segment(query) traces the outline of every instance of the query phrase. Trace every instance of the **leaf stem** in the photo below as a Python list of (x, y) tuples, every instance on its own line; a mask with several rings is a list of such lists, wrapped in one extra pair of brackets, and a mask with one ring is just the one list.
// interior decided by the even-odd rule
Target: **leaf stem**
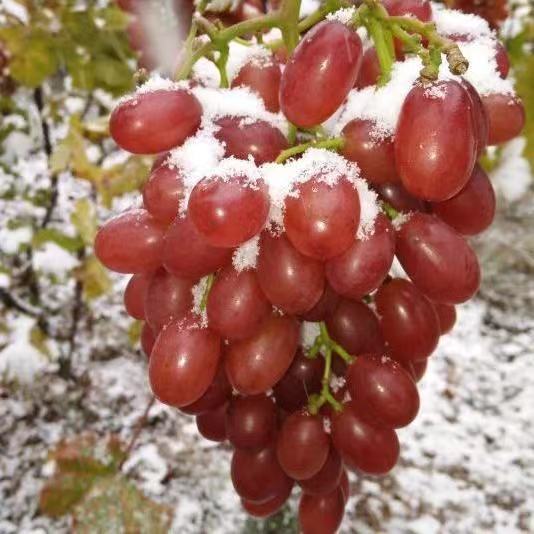
[(288, 159), (305, 151), (310, 148), (321, 148), (333, 150), (338, 150), (342, 148), (344, 142), (343, 138), (331, 138), (324, 140), (315, 140), (311, 141), (291, 147), (281, 152), (277, 158), (275, 163), (282, 163)]

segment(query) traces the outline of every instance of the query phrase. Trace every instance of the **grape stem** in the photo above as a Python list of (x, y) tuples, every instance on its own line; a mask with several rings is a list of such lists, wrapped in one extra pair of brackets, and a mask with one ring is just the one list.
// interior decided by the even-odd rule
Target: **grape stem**
[(343, 138), (332, 138), (324, 140), (314, 140), (291, 147), (281, 152), (275, 161), (277, 163), (282, 163), (288, 159), (305, 151), (310, 148), (320, 148), (332, 150), (340, 150), (342, 147), (344, 142)]
[(206, 308), (209, 295), (211, 289), (213, 285), (215, 278), (214, 274), (211, 274), (207, 276), (207, 278), (206, 283), (202, 297), (200, 305), (200, 311), (203, 312)]
[(390, 204), (384, 201), (381, 202), (381, 203), (383, 211), (384, 211), (386, 215), (390, 220), (394, 220), (395, 218), (399, 216), (399, 212)]
[(342, 404), (335, 399), (330, 390), (330, 383), (332, 372), (332, 359), (334, 352), (348, 364), (352, 363), (355, 358), (348, 353), (345, 349), (331, 338), (325, 323), (321, 321), (320, 326), (320, 332), (307, 354), (308, 358), (316, 358), (321, 352), (325, 361), (325, 366), (323, 374), (321, 391), (320, 394), (310, 396), (308, 405), (308, 409), (311, 414), (317, 414), (319, 410), (325, 403), (329, 403), (337, 412), (342, 411)]

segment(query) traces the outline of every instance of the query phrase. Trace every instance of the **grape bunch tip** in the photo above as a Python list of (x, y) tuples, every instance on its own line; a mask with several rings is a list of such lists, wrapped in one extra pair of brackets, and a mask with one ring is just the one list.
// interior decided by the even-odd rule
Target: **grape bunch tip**
[[(259, 518), (275, 514), (300, 485), (299, 523), (303, 534), (331, 534), (339, 529), (350, 493), (348, 472), (381, 477), (393, 469), (401, 452), (396, 430), (412, 423), (419, 410), (418, 384), (442, 335), (449, 333), (456, 320), (455, 306), (473, 298), (480, 285), (480, 267), (467, 238), (488, 229), (495, 215), (495, 195), (489, 178), (477, 162), (488, 146), (504, 143), (519, 135), (525, 122), (524, 108), (507, 77), (509, 64), (505, 49), (485, 20), (421, 0), (366, 0), (357, 8), (336, 0), (300, 19), (297, 2), (286, 0), (265, 5), (247, 0), (219, 14), (209, 2), (199, 2), (174, 80), (152, 73), (136, 91), (120, 100), (110, 118), (110, 134), (122, 150), (156, 157), (142, 194), (143, 204), (109, 220), (98, 232), (94, 249), (101, 262), (112, 271), (132, 274), (124, 294), (126, 313), (143, 323), (140, 344), (147, 357), (150, 387), (158, 400), (196, 418), (199, 433), (206, 439), (232, 445), (231, 480), (246, 512)], [(135, 16), (136, 1), (119, 3)]]

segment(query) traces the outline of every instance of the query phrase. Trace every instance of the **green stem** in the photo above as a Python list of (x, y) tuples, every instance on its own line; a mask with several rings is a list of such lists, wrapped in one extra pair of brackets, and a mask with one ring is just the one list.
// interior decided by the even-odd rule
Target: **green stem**
[(386, 215), (390, 220), (394, 220), (395, 218), (399, 216), (399, 212), (388, 203), (383, 201), (382, 204), (382, 208)]
[(229, 56), (229, 49), (228, 45), (223, 45), (225, 46), (221, 46), (219, 57), (216, 62), (216, 65), (219, 71), (220, 77), (220, 87), (225, 88), (229, 88), (229, 82), (226, 68)]
[(375, 47), (381, 70), (381, 74), (378, 85), (381, 86), (387, 83), (391, 77), (391, 72), (394, 62), (394, 56), (390, 52), (390, 48), (387, 43), (384, 33), (384, 26), (380, 23), (378, 19), (371, 15), (370, 17), (365, 17), (364, 22)]
[(203, 311), (206, 309), (208, 297), (211, 289), (213, 285), (215, 278), (214, 274), (210, 274), (207, 279), (206, 286), (204, 290), (204, 291), (200, 305), (200, 310)]
[(300, 38), (300, 33), (298, 28), (300, 7), (300, 0), (283, 0), (279, 13), (280, 23), (284, 44), (288, 53), (290, 53), (294, 50), (298, 43)]
[(288, 159), (305, 151), (310, 148), (322, 148), (327, 149), (338, 150), (342, 148), (344, 142), (343, 138), (333, 138), (319, 141), (315, 140), (306, 143), (300, 144), (285, 150), (280, 153), (276, 160), (276, 163), (282, 163)]

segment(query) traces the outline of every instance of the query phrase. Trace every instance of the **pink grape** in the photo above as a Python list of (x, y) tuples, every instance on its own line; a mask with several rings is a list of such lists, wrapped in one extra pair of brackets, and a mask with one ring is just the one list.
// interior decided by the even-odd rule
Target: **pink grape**
[(145, 318), (144, 303), (146, 292), (151, 280), (151, 275), (147, 274), (136, 274), (131, 277), (126, 288), (124, 295), (124, 302), (127, 313), (132, 317), (139, 320), (144, 320)]
[(175, 168), (162, 164), (153, 171), (143, 189), (143, 202), (146, 209), (157, 219), (166, 224), (170, 224), (178, 214), (180, 201), (184, 198), (184, 183), (179, 171)]
[(285, 312), (291, 314), (300, 314), (309, 310), (316, 304), (323, 294), (325, 281), (323, 265), (318, 261), (304, 255), (295, 248), (283, 234), (276, 237), (267, 232), (263, 232), (260, 242), (260, 250), (257, 263), (257, 275), (260, 286), (271, 303)]
[(302, 128), (312, 127), (323, 122), (334, 113), (343, 102), (357, 79), (362, 59), (362, 44), (358, 35), (340, 22), (327, 21), (320, 23), (305, 35), (291, 56), (282, 74), (280, 89), (280, 104), (283, 112), (290, 122)]
[(247, 178), (241, 175), (237, 175), (228, 179), (214, 178), (206, 178), (200, 181), (194, 188), (189, 199), (188, 214), (196, 228), (209, 244), (215, 247), (231, 248), (239, 245), (250, 239), (260, 232), (266, 221), (269, 209), (269, 199), (266, 185), (261, 181), (249, 185)]
[(299, 251), (306, 255), (323, 261), (338, 255), (345, 251), (352, 243), (358, 227), (360, 216), (360, 204), (358, 194), (353, 185), (346, 178), (340, 178), (338, 182), (332, 185), (327, 184), (317, 177), (297, 186), (297, 197), (288, 196), (285, 201), (284, 224), (288, 238)]
[(144, 209), (134, 209), (125, 212), (109, 220), (101, 227), (96, 236), (94, 248), (97, 258), (110, 270), (121, 273), (146, 273), (156, 270), (162, 263), (163, 239), (165, 227)]
[(525, 109), (522, 101), (518, 98), (510, 95), (494, 93), (496, 94), (485, 95), (481, 98), (489, 121), (489, 134), (488, 145), (494, 145), (501, 144), (509, 141), (518, 136), (524, 128), (526, 120)]
[(139, 93), (120, 103), (114, 110), (110, 119), (110, 128), (111, 136), (120, 147), (130, 152), (138, 154), (155, 154), (165, 151), (182, 144), (187, 137), (194, 134), (200, 124), (202, 109), (200, 104), (194, 95), (183, 89), (161, 90), (144, 93)]

